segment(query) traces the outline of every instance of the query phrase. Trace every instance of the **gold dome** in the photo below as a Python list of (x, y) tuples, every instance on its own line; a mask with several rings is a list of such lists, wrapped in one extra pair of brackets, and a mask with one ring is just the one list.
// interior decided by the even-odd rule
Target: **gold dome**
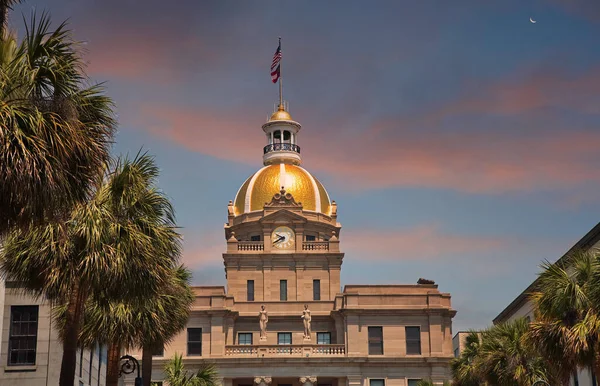
[(234, 203), (234, 212), (236, 216), (245, 213), (263, 210), (264, 204), (270, 202), (274, 194), (278, 193), (282, 187), (293, 196), (296, 202), (302, 203), (304, 210), (319, 212), (330, 216), (330, 199), (323, 185), (306, 170), (300, 166), (280, 163), (266, 166), (255, 173), (246, 180), (237, 193)]
[(280, 105), (278, 108), (278, 110), (273, 113), (270, 118), (269, 121), (276, 121), (283, 120), (292, 121), (291, 115)]

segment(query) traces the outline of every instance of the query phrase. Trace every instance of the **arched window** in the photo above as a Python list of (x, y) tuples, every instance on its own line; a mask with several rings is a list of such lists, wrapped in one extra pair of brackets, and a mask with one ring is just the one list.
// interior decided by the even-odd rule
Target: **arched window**
[(283, 141), (287, 143), (289, 143), (291, 139), (291, 133), (288, 131), (284, 131), (283, 134)]
[(274, 140), (274, 143), (281, 143), (281, 131), (275, 131), (273, 136)]

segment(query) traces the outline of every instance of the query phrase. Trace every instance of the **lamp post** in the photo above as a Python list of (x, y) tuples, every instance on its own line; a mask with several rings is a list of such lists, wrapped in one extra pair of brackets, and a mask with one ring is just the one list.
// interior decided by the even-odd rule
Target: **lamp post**
[(120, 360), (125, 362), (121, 365), (121, 369), (119, 375), (124, 374), (131, 374), (137, 370), (137, 376), (135, 379), (135, 386), (142, 386), (143, 382), (140, 373), (140, 368), (139, 363), (137, 359), (129, 355), (125, 355), (120, 358)]

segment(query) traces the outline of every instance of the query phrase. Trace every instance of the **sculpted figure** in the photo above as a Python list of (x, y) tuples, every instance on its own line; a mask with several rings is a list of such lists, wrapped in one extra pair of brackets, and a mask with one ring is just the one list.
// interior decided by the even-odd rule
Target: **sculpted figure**
[(264, 305), (261, 305), (261, 309), (259, 313), (260, 338), (262, 340), (266, 340), (266, 332), (268, 320), (268, 315)]
[(304, 307), (303, 314), (302, 312), (302, 317), (304, 325), (304, 338), (307, 339), (311, 339), (311, 314), (307, 304), (305, 304)]

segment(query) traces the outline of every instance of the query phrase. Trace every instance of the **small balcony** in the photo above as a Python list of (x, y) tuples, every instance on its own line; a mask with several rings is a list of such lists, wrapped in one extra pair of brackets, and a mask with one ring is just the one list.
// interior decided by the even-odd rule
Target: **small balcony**
[(346, 355), (344, 344), (316, 344), (312, 345), (308, 344), (306, 345), (228, 345), (225, 349), (225, 356), (236, 357), (342, 357)]
[(294, 152), (300, 154), (300, 146), (296, 145), (297, 144), (285, 143), (273, 143), (275, 144), (270, 144), (264, 147), (263, 152), (264, 150), (264, 154), (280, 151), (285, 151)]
[(262, 241), (238, 241), (237, 245), (238, 247), (238, 251), (250, 252), (259, 251), (263, 251), (264, 249), (264, 242)]
[(307, 252), (313, 252), (328, 251), (329, 249), (329, 241), (304, 241), (302, 244), (302, 251)]

